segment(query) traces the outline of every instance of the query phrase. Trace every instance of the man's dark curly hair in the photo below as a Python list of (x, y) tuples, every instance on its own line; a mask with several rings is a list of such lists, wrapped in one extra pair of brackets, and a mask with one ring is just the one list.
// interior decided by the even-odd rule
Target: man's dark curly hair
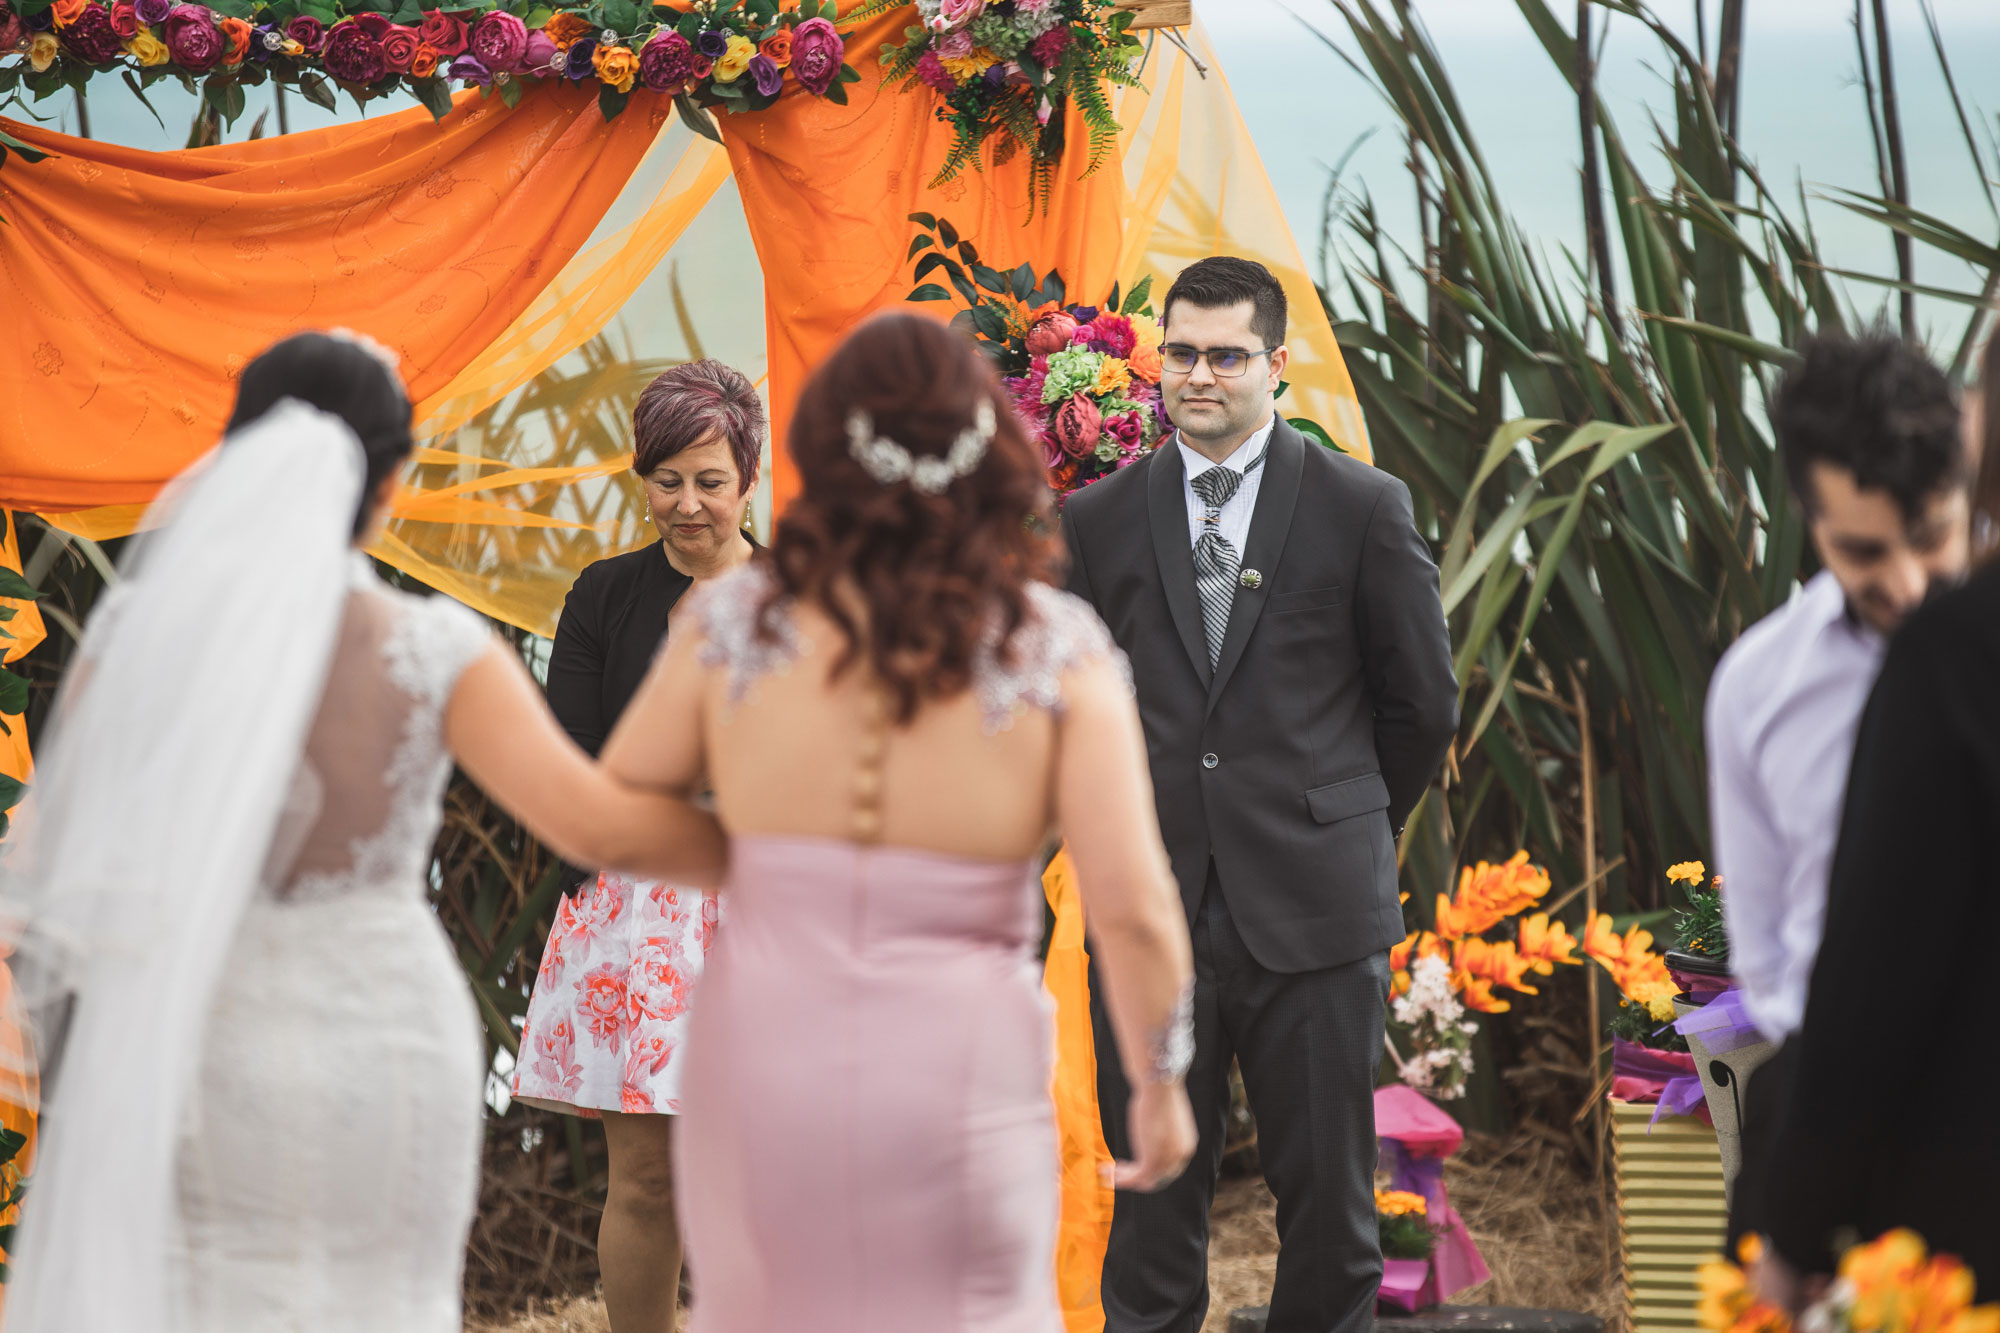
[(1810, 472), (1813, 463), (1822, 462), (1850, 471), (1858, 488), (1887, 492), (1908, 521), (1921, 516), (1932, 497), (1968, 482), (1967, 465), (1961, 434), (1960, 413), (1946, 375), (1919, 349), (1885, 332), (1858, 335), (1824, 334), (1809, 338), (1799, 349), (1799, 359), (1783, 378), (1771, 405), (1771, 419), (1790, 486), (1809, 514), (1817, 503)]

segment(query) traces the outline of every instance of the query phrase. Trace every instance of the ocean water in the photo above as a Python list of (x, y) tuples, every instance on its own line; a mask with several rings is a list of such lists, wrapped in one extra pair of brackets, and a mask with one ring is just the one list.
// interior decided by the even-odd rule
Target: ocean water
[[(1333, 0), (1196, 0), (1197, 13), (1209, 33), (1303, 254), (1316, 257), (1330, 168), (1358, 142), (1340, 184), (1372, 198), (1395, 236), (1414, 237), (1415, 203), (1396, 119), (1376, 93), (1314, 33), (1325, 34), (1350, 53), (1355, 49)], [(1827, 198), (1836, 187), (1879, 193), (1858, 71), (1850, 0), (1748, 0), (1742, 135), (1769, 183), (1793, 205), (1803, 190), (1814, 227), (1835, 265), (1885, 275), (1895, 270), (1888, 234)], [(1581, 235), (1578, 133), (1572, 96), (1511, 0), (1413, 0), (1473, 121), (1507, 207), (1546, 253), (1551, 273), (1564, 280)], [(1889, 0), (1913, 202), (1986, 241), (2000, 239), (2000, 223), (1980, 178), (1994, 176), (2000, 105), (2000, 0), (1931, 0), (1983, 156), (1976, 170), (1950, 103), (1917, 0)], [(1658, 45), (1635, 21), (1598, 12), (1610, 29), (1601, 72), (1602, 94), (1642, 169), (1657, 181), (1668, 176), (1648, 119), (1672, 104)], [(175, 85), (161, 83), (149, 93), (159, 121), (115, 80), (100, 80), (88, 106), (93, 135), (139, 146), (165, 149), (183, 144), (198, 102)], [(1917, 281), (1954, 290), (1977, 289), (1968, 264), (1919, 247)], [(326, 113), (293, 94), (285, 100), (292, 130), (402, 108), (401, 100), (358, 112), (343, 95), (339, 113)], [(1954, 348), (1968, 313), (1943, 301), (1925, 300), (1919, 314), (1934, 345)], [(1695, 0), (1653, 0), (1653, 9), (1692, 39)], [(66, 92), (32, 108), (74, 133), (76, 109)], [(259, 88), (231, 137), (243, 136), (260, 113), (274, 111), (272, 91)], [(1892, 298), (1883, 288), (1849, 285), (1864, 317)], [(1567, 23), (1575, 8), (1561, 0), (1551, 5)], [(1721, 0), (1707, 0), (1711, 25)]]

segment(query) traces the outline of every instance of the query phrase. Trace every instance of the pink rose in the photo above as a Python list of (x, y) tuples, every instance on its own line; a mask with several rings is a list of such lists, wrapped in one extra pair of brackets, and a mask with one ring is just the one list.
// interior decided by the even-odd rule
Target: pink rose
[(472, 29), (470, 40), (471, 52), (486, 69), (497, 72), (518, 70), (527, 48), (527, 31), (521, 19), (504, 11), (491, 11), (484, 15)]
[(1118, 439), (1122, 449), (1127, 450), (1142, 446), (1144, 442), (1144, 429), (1140, 415), (1135, 412), (1124, 412), (1104, 420), (1104, 431)]
[[(110, 10), (111, 25), (114, 31), (122, 38), (130, 38), (136, 35), (139, 25), (135, 7), (131, 3), (114, 3)], [(6, 49), (7, 45), (3, 30), (0, 30), (0, 50)], [(4, 29), (4, 24), (0, 24), (0, 29)]]
[(949, 33), (936, 41), (934, 49), (941, 59), (960, 59), (971, 55), (975, 46), (972, 34), (963, 28)]
[(940, 15), (953, 28), (962, 28), (980, 15), (984, 7), (984, 0), (942, 0)]
[(409, 73), (420, 42), (418, 31), (404, 25), (392, 25), (380, 39), (384, 60), (389, 70), (401, 74)]
[(529, 34), (522, 59), (522, 71), (535, 72), (548, 70), (553, 62), (559, 71), (563, 66), (557, 62), (559, 53), (555, 43), (545, 32), (538, 30)]
[(430, 10), (425, 13), (419, 31), (421, 40), (430, 44), (442, 60), (452, 58), (465, 52), (467, 44), (467, 30), (465, 22), (455, 15), (438, 10)]
[(285, 28), (285, 35), (302, 46), (306, 52), (316, 54), (322, 50), (327, 37), (327, 29), (318, 20), (308, 15), (298, 15), (289, 21)]
[(791, 72), (801, 86), (815, 96), (823, 96), (839, 76), (844, 56), (844, 42), (832, 23), (822, 18), (813, 18), (797, 25), (793, 31)]
[(227, 45), (210, 11), (202, 5), (178, 4), (169, 11), (164, 24), (164, 39), (173, 62), (192, 73), (204, 73), (219, 63)]
[(1045, 315), (1030, 328), (1026, 340), (1026, 349), (1031, 356), (1048, 356), (1069, 347), (1078, 327), (1076, 320), (1066, 312), (1058, 310)]
[(393, 25), (387, 17), (379, 13), (370, 13), (356, 16), (353, 20), (366, 34), (379, 42), (385, 37)]
[(1096, 448), (1102, 433), (1103, 421), (1100, 409), (1084, 395), (1078, 393), (1059, 405), (1054, 416), (1052, 431), (1057, 440), (1071, 457), (1085, 458)]

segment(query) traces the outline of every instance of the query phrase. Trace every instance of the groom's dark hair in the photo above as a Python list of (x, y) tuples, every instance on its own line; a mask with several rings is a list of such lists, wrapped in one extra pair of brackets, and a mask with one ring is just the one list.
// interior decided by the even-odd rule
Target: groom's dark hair
[(1810, 468), (1821, 461), (1851, 472), (1858, 489), (1887, 492), (1906, 520), (1918, 519), (1935, 495), (1965, 485), (1969, 479), (1958, 408), (1949, 380), (1922, 350), (1878, 328), (1857, 335), (1830, 331), (1806, 339), (1773, 396), (1769, 415), (1792, 490), (1809, 514), (1818, 503)]
[(1175, 303), (1181, 301), (1205, 309), (1216, 309), (1248, 302), (1255, 304), (1250, 327), (1268, 348), (1285, 343), (1288, 318), (1288, 301), (1278, 280), (1262, 264), (1232, 256), (1214, 256), (1197, 261), (1181, 272), (1167, 292), (1162, 308), (1161, 320), (1163, 328)]

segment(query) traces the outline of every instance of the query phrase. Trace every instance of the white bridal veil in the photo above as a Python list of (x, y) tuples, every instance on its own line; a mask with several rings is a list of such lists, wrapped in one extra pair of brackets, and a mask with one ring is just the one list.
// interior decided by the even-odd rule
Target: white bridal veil
[(33, 1012), (44, 1075), (42, 1137), (7, 1287), (5, 1333), (165, 1333), (179, 1326), (173, 1274), (176, 1151), (202, 1049), (207, 1013), (243, 911), (259, 883), (324, 685), (349, 580), (351, 527), (365, 476), (359, 443), (338, 418), (287, 399), (205, 457), (160, 499), (167, 522), (143, 538), (92, 618), (9, 858), (0, 903), (22, 1003)]

